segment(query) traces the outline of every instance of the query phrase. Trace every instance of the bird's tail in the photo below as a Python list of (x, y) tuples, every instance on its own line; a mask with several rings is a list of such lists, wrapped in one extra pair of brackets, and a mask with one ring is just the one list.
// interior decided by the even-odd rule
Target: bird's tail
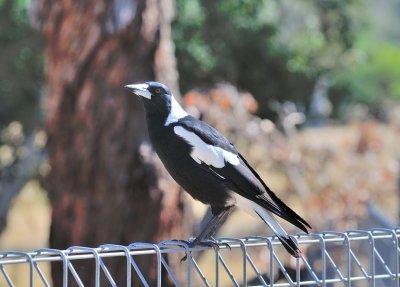
[(276, 220), (265, 209), (259, 206), (255, 206), (254, 210), (257, 214), (273, 231), (281, 242), (285, 249), (293, 256), (297, 258), (301, 256), (301, 252), (298, 247), (296, 243), (289, 236), (286, 232)]

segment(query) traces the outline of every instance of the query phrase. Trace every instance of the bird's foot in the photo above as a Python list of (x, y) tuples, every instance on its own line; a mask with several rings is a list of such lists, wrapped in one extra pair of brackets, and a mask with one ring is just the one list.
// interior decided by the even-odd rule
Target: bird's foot
[[(219, 250), (219, 245), (217, 241), (215, 240), (210, 239), (206, 240), (199, 240), (196, 238), (187, 240), (179, 240), (186, 243), (189, 248), (193, 248), (196, 246), (200, 246), (211, 247), (215, 250)], [(188, 253), (186, 253), (184, 257), (180, 260), (181, 263), (187, 260), (188, 256)]]
[(218, 251), (220, 248), (218, 241), (214, 239), (205, 239), (201, 241), (196, 244), (200, 246), (210, 247), (214, 249), (216, 251)]
[(211, 247), (216, 251), (219, 251), (221, 247), (221, 245), (224, 246), (230, 250), (231, 250), (231, 248), (229, 244), (225, 242), (221, 242), (213, 237), (210, 237), (210, 239), (206, 239), (199, 242), (198, 245), (201, 245)]
[[(220, 247), (219, 246), (218, 241), (213, 238), (207, 239), (191, 238), (188, 240), (175, 240), (178, 242), (182, 243), (188, 247), (191, 248), (195, 248), (193, 247), (200, 246), (211, 247), (215, 250), (219, 250)], [(182, 262), (186, 261), (188, 257), (188, 253), (186, 252), (185, 256), (179, 261)]]
[[(230, 250), (231, 250), (231, 246), (228, 243), (224, 242), (220, 242), (216, 239), (212, 237), (208, 238), (210, 239), (205, 239), (191, 238), (187, 240), (173, 240), (171, 241), (176, 242), (177, 245), (181, 245), (186, 248), (193, 248), (197, 246), (201, 246), (210, 247), (214, 249), (214, 251), (219, 251), (221, 247), (221, 245), (224, 246)], [(183, 262), (187, 260), (188, 256), (188, 252), (192, 252), (190, 251), (186, 251), (186, 253), (184, 257), (179, 262)]]

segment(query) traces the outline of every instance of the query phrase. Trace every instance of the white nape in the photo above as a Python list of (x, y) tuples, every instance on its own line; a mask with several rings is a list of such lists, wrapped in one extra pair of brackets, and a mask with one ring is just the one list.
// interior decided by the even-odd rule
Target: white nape
[(207, 165), (212, 166), (216, 168), (223, 168), (227, 162), (233, 165), (240, 165), (239, 156), (231, 152), (225, 150), (219, 147), (213, 146), (206, 143), (198, 136), (194, 133), (187, 130), (181, 126), (174, 126), (174, 132), (192, 146), (192, 150), (190, 155), (198, 164), (204, 163)]
[(169, 114), (164, 124), (164, 126), (167, 126), (178, 121), (180, 119), (187, 116), (188, 115), (179, 104), (173, 96), (171, 96), (171, 109)]

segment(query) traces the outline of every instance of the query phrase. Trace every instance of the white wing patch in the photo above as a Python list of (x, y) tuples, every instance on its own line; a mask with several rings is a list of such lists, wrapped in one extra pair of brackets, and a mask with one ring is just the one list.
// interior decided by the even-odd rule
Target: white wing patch
[(171, 109), (169, 114), (164, 124), (164, 126), (167, 126), (171, 124), (172, 123), (176, 122), (180, 119), (187, 116), (188, 115), (179, 104), (173, 96), (171, 96)]
[(233, 165), (240, 165), (239, 157), (235, 154), (218, 147), (213, 146), (206, 143), (198, 136), (195, 133), (191, 132), (180, 126), (174, 127), (174, 132), (192, 146), (192, 151), (190, 155), (194, 160), (200, 164), (203, 163), (212, 166), (216, 168), (224, 168), (226, 161)]

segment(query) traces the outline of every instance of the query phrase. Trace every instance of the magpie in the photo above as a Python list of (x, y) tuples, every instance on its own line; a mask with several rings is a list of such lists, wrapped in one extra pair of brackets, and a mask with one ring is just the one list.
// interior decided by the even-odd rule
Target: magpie
[(264, 182), (259, 175), (229, 141), (219, 132), (208, 124), (193, 117), (185, 112), (173, 96), (170, 90), (166, 85), (156, 82), (147, 82), (140, 84), (132, 84), (124, 86), (141, 98), (146, 112), (146, 121), (150, 139), (156, 152), (164, 165), (175, 181), (195, 199), (210, 205), (213, 216), (205, 227), (191, 243), (195, 245), (207, 240), (212, 240), (218, 226), (225, 218), (234, 206), (238, 206), (250, 214), (258, 217), (268, 225), (276, 235), (288, 252), (296, 258), (302, 254), (293, 240), (275, 219), (274, 215), (281, 217), (306, 233), (311, 226), (302, 218), (282, 201), (277, 196)]

